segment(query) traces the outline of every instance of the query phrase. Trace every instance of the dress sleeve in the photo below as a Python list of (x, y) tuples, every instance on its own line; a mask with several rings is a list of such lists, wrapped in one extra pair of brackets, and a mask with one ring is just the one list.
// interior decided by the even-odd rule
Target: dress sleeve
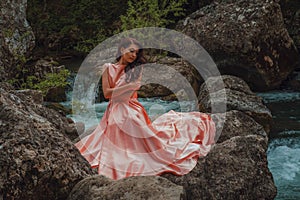
[(114, 74), (113, 72), (114, 70), (111, 63), (105, 63), (103, 66), (103, 73), (107, 73), (108, 74), (108, 78), (109, 84), (111, 88), (115, 86), (115, 84), (113, 82), (113, 74)]

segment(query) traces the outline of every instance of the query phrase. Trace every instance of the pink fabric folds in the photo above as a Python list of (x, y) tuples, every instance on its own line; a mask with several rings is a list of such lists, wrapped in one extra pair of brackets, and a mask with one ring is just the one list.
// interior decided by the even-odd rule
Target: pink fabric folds
[[(83, 138), (75, 145), (93, 168), (98, 168), (98, 173), (115, 180), (131, 176), (137, 176), (158, 175), (166, 172), (170, 172), (178, 175), (182, 175), (191, 171), (196, 165), (199, 156), (205, 156), (210, 150), (214, 143), (215, 131), (215, 125), (208, 114), (197, 112), (189, 112), (187, 113), (171, 111), (160, 116), (152, 122), (148, 116), (143, 106), (138, 102), (136, 91), (128, 101), (114, 101), (110, 99), (107, 109), (98, 126), (91, 134)], [(107, 64), (109, 75), (109, 82), (111, 87), (119, 86), (126, 84), (124, 70), (120, 70), (120, 66), (115, 64)]]

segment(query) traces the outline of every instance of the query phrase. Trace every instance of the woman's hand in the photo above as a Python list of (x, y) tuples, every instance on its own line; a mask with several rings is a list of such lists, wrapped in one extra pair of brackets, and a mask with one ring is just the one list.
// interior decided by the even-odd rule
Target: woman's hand
[(141, 86), (141, 85), (140, 81), (134, 81), (136, 82), (132, 82), (128, 83), (128, 88), (131, 90), (139, 90)]

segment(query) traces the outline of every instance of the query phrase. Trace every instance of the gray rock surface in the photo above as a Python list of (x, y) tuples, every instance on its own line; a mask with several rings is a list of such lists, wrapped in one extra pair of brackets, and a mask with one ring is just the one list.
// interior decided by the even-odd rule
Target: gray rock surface
[(106, 200), (118, 199), (129, 200), (140, 200), (144, 199), (151, 200), (179, 200), (185, 198), (185, 192), (182, 186), (177, 185), (162, 177), (154, 176), (145, 177), (141, 176), (137, 177), (131, 177), (123, 179), (116, 181), (111, 180), (103, 176), (98, 175), (86, 178), (79, 182), (73, 189), (68, 198), (68, 200)]
[(28, 94), (12, 91), (8, 92), (0, 87), (0, 186), (0, 199), (34, 199), (38, 200), (43, 199), (65, 199), (75, 184), (85, 177), (94, 174), (86, 160), (81, 156), (79, 152), (70, 140), (63, 134), (67, 132), (68, 125), (68, 121), (55, 111), (44, 107), (40, 104), (35, 104)]
[[(166, 57), (158, 60), (154, 63), (150, 63), (149, 66), (145, 66), (143, 72), (142, 87), (140, 88), (139, 95), (141, 97), (164, 97), (164, 99), (172, 100), (176, 100), (176, 97), (183, 98), (191, 96), (191, 93), (198, 95), (200, 84), (198, 84), (204, 81), (195, 68), (187, 62), (181, 59), (177, 58)], [(180, 95), (180, 90), (184, 91), (187, 95)]]
[(167, 174), (161, 175), (164, 177), (179, 185), (182, 185), (186, 191), (187, 199), (193, 200), (196, 199), (250, 199), (274, 199), (276, 195), (276, 187), (275, 187), (272, 175), (268, 169), (266, 153), (267, 145), (267, 141), (264, 137), (257, 135), (250, 135), (246, 136), (237, 136), (218, 144), (211, 150), (207, 156), (199, 159), (195, 168), (189, 173), (183, 176), (175, 176), (171, 174)]
[(272, 125), (272, 115), (270, 111), (263, 102), (261, 97), (257, 96), (250, 90), (248, 85), (240, 78), (234, 76), (228, 75), (223, 75), (222, 78), (224, 85), (221, 83), (215, 81), (219, 79), (219, 77), (211, 77), (201, 86), (198, 98), (199, 107), (200, 111), (205, 112), (211, 112), (213, 106), (216, 107), (225, 103), (227, 111), (234, 110), (238, 110), (244, 112), (250, 116), (263, 126), (266, 132), (269, 133)]
[(0, 1), (0, 63), (0, 82), (13, 78), (16, 78), (16, 68), (24, 66), (25, 61), (30, 54), (35, 44), (35, 38), (31, 27), (26, 19), (27, 0), (20, 0), (6, 1), (2, 0), (4, 1)]
[(241, 111), (236, 110), (232, 110), (225, 113), (221, 113), (213, 114), (211, 116), (216, 125), (217, 134), (218, 138), (217, 143), (221, 143), (227, 140), (236, 136), (258, 135), (264, 137), (267, 141), (268, 139), (267, 135), (262, 125), (258, 124), (255, 120), (248, 115), (244, 113)]
[(280, 6), (276, 0), (240, 0), (234, 1), (228, 0), (221, 0), (202, 8), (189, 16), (178, 24), (177, 29), (195, 39), (209, 52), (222, 74), (229, 74), (238, 76), (244, 79), (252, 89), (262, 91), (278, 87), (296, 67), (299, 62), (299, 54), (293, 41), (285, 27)]

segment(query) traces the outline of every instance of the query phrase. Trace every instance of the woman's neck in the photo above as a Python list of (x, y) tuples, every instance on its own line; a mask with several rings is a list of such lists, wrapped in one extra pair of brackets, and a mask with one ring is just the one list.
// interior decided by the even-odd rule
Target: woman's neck
[(121, 58), (118, 62), (119, 65), (126, 65), (124, 66), (128, 65), (128, 61), (127, 63), (121, 56)]
[(121, 70), (126, 69), (124, 68), (128, 65), (123, 63), (122, 64), (119, 60), (116, 64), (120, 67), (117, 67)]

